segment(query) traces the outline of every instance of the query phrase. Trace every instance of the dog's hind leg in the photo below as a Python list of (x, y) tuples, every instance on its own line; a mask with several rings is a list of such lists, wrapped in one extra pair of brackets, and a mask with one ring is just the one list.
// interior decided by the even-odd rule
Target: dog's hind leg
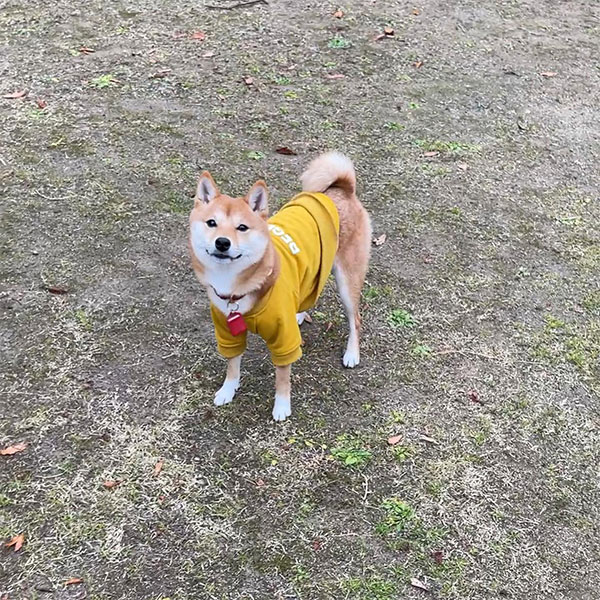
[(355, 244), (340, 246), (336, 256), (333, 269), (339, 294), (349, 323), (349, 336), (346, 349), (343, 358), (343, 365), (348, 368), (352, 368), (360, 363), (360, 329), (361, 325), (360, 310), (360, 297), (365, 278), (368, 265), (370, 246), (370, 228), (367, 220), (367, 226), (355, 232)]

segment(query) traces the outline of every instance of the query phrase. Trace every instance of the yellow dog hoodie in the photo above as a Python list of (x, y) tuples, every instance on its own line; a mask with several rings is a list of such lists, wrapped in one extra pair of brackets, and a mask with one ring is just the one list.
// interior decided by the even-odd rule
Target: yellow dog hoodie
[[(274, 364), (282, 367), (298, 360), (302, 354), (301, 345), (302, 341), (295, 315), (314, 306), (330, 274), (338, 244), (339, 228), (339, 217), (336, 206), (326, 194), (301, 192), (268, 220), (270, 235), (280, 259), (280, 272), (275, 284), (244, 318), (248, 330), (261, 336), (267, 344)], [(215, 329), (219, 352), (227, 359), (242, 354), (246, 347), (247, 331), (233, 337), (227, 326), (226, 317), (211, 303), (211, 314)]]

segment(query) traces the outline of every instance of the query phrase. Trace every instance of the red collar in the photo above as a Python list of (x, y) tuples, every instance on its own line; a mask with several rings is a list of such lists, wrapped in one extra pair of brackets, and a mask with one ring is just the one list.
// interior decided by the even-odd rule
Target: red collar
[(244, 298), (246, 294), (240, 295), (223, 295), (219, 294), (215, 288), (211, 285), (212, 288), (215, 293), (220, 299), (225, 300), (226, 300), (231, 303), (235, 303)]

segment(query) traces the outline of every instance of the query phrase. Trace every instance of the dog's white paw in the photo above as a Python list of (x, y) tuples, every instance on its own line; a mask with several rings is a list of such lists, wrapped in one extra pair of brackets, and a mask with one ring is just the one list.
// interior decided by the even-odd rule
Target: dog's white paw
[(276, 395), (272, 414), (275, 421), (279, 422), (284, 421), (287, 417), (291, 416), (291, 402), (289, 397), (279, 396)]
[(299, 326), (307, 319), (308, 313), (306, 312), (296, 313), (296, 319)]
[(343, 365), (347, 368), (353, 368), (359, 364), (360, 360), (360, 355), (358, 350), (354, 349), (347, 349), (343, 357)]
[(239, 380), (232, 380), (228, 381), (226, 380), (220, 389), (216, 392), (214, 400), (214, 404), (217, 406), (222, 406), (231, 402), (234, 398), (235, 394), (239, 387)]

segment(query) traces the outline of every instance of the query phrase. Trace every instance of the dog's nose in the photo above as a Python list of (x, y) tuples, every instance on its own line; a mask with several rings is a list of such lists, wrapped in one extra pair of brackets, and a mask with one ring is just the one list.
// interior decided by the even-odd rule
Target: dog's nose
[(224, 237), (220, 237), (215, 240), (215, 245), (216, 249), (220, 252), (225, 252), (230, 249), (231, 244), (230, 240)]

